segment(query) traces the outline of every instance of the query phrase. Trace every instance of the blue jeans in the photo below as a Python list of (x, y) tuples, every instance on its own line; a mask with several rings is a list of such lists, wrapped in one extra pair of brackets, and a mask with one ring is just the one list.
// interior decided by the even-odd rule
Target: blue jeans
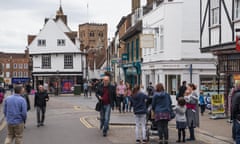
[(106, 105), (103, 105), (103, 106), (100, 112), (100, 127), (103, 128), (103, 133), (107, 133), (107, 131), (109, 128), (109, 124), (110, 118), (111, 108), (110, 104)]
[(233, 120), (233, 124), (234, 134), (233, 134), (235, 137), (236, 144), (240, 144), (240, 121), (237, 120)]

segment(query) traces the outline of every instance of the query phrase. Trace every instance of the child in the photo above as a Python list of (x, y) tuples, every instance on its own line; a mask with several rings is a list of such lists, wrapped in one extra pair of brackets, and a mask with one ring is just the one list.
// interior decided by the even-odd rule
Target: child
[(205, 111), (205, 102), (203, 93), (201, 90), (199, 98), (199, 103), (201, 110), (201, 114), (203, 117), (203, 115)]
[(186, 120), (187, 122), (186, 118), (186, 114), (185, 116), (186, 110), (186, 105), (185, 107), (186, 102), (184, 98), (183, 97), (179, 97), (178, 101), (178, 105), (176, 107), (176, 127), (178, 130), (178, 140), (175, 142), (179, 142), (177, 143), (181, 142), (181, 133), (182, 135), (182, 142), (185, 142), (185, 136)]

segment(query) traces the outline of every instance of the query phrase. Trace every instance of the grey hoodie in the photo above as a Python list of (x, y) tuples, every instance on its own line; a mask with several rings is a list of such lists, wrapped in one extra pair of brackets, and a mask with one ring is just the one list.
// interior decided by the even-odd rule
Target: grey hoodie
[(177, 105), (175, 109), (176, 113), (176, 121), (179, 122), (186, 122), (186, 114), (185, 116), (186, 110), (186, 106), (180, 107), (182, 106)]

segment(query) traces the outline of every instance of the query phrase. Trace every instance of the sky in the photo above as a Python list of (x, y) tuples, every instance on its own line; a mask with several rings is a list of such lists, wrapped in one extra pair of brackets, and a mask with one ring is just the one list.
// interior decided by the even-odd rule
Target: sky
[[(78, 31), (78, 25), (84, 23), (88, 22), (101, 23), (108, 23), (108, 37), (111, 38), (113, 37), (116, 30), (116, 27), (122, 16), (125, 16), (131, 12), (131, 0), (0, 0), (0, 20), (1, 18), (0, 27), (0, 51), (7, 52), (17, 52), (23, 53), (26, 48), (27, 44), (27, 34), (38, 34), (39, 30), (43, 28), (44, 20), (47, 16), (49, 18), (54, 18), (61, 2), (64, 14), (68, 16), (68, 24), (72, 31)], [(141, 0), (143, 5), (145, 2), (145, 0)]]

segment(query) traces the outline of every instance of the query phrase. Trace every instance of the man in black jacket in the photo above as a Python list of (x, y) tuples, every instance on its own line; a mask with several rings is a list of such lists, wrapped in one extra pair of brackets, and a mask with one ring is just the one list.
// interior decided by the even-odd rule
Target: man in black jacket
[(235, 91), (232, 98), (232, 114), (231, 112), (233, 121), (232, 134), (234, 140), (235, 138), (236, 143), (240, 143), (240, 89), (239, 89)]
[[(49, 97), (47, 93), (44, 89), (42, 85), (39, 85), (38, 90), (39, 91), (35, 94), (34, 107), (36, 107), (37, 113), (37, 127), (44, 126), (44, 122), (46, 109), (46, 103), (49, 99)], [(40, 116), (40, 112), (41, 114), (41, 119)]]
[(182, 85), (179, 89), (179, 91), (176, 97), (177, 101), (179, 97), (183, 97), (185, 92), (187, 88), (186, 85), (186, 81), (184, 81), (183, 80)]
[(115, 87), (110, 84), (110, 80), (109, 76), (105, 76), (103, 79), (103, 84), (99, 86), (97, 93), (98, 100), (99, 99), (102, 103), (102, 107), (100, 113), (100, 129), (104, 130), (103, 131), (103, 135), (104, 137), (107, 136), (107, 132), (109, 128), (110, 115), (111, 111), (111, 107), (115, 106), (114, 105), (114, 102), (116, 98), (116, 92), (114, 88)]

